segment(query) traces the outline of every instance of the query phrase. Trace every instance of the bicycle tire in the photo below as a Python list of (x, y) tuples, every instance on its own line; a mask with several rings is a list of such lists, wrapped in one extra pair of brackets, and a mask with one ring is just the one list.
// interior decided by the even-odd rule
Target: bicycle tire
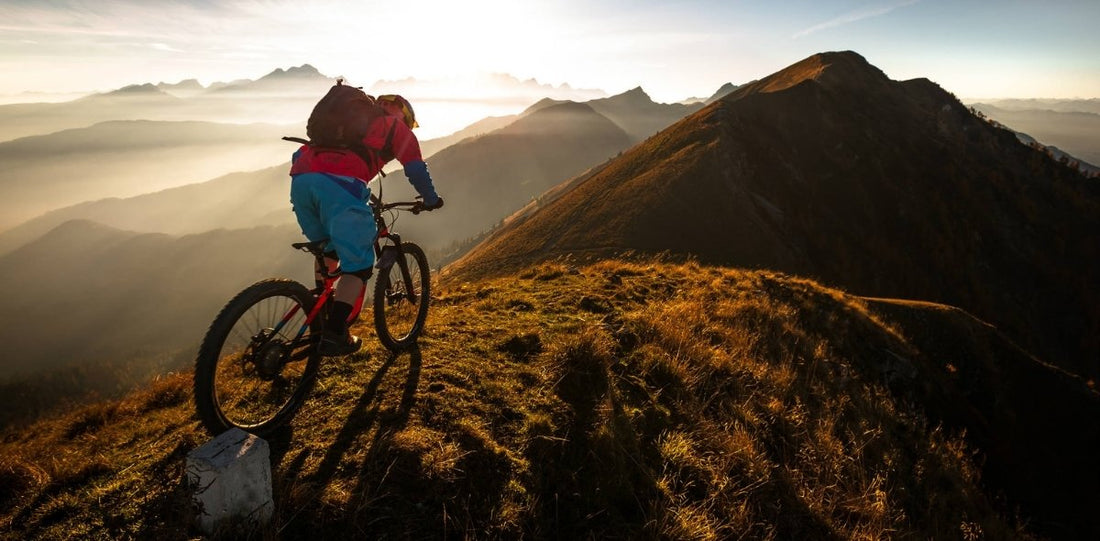
[[(399, 262), (395, 262), (388, 270), (380, 272), (375, 284), (373, 300), (373, 308), (375, 328), (380, 342), (388, 349), (396, 352), (407, 348), (415, 344), (423, 328), (427, 315), (430, 296), (430, 272), (426, 256), (421, 248), (415, 244), (406, 242), (401, 244), (401, 253), (399, 257), (404, 259), (407, 263), (412, 284), (406, 283), (401, 271)], [(409, 294), (411, 290), (415, 302), (411, 302)]]
[[(237, 294), (223, 307), (206, 332), (195, 361), (194, 396), (198, 415), (206, 429), (214, 436), (234, 426), (261, 436), (268, 434), (291, 419), (314, 384), (321, 358), (316, 345), (321, 332), (322, 318), (316, 318), (302, 337), (294, 339), (313, 306), (314, 298), (304, 285), (288, 279), (270, 279), (255, 283)], [(272, 332), (279, 322), (296, 305), (297, 310), (291, 320), (276, 334)]]

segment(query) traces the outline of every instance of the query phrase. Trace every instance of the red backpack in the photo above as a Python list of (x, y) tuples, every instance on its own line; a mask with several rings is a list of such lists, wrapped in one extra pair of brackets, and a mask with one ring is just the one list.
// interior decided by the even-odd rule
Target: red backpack
[[(309, 145), (313, 147), (338, 148), (353, 151), (369, 164), (372, 156), (377, 151), (363, 145), (363, 139), (371, 122), (385, 115), (385, 111), (378, 105), (373, 97), (365, 93), (361, 88), (345, 85), (343, 79), (338, 79), (336, 83), (314, 107), (308, 119), (306, 129), (308, 140), (292, 137), (286, 137), (282, 139)], [(392, 129), (382, 153), (385, 162), (392, 137)]]

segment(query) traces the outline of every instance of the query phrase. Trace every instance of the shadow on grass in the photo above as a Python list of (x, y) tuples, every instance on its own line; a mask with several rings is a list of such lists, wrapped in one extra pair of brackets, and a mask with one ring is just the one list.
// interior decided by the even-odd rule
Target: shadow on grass
[[(422, 359), (419, 347), (415, 346), (409, 350), (389, 355), (372, 377), (359, 397), (333, 442), (328, 448), (315, 472), (309, 474), (307, 480), (317, 493), (321, 493), (333, 480), (343, 458), (355, 444), (356, 440), (378, 423), (377, 431), (370, 447), (374, 447), (381, 434), (400, 429), (407, 421), (413, 405), (421, 371)], [(397, 409), (391, 412), (384, 412), (382, 383), (390, 370), (399, 359), (405, 356), (409, 357), (409, 370), (403, 387), (401, 399)], [(286, 465), (281, 476), (283, 486), (294, 486), (301, 475), (310, 451), (302, 448)], [(279, 465), (288, 449), (283, 447), (274, 463)], [(288, 447), (290, 440), (282, 440)]]

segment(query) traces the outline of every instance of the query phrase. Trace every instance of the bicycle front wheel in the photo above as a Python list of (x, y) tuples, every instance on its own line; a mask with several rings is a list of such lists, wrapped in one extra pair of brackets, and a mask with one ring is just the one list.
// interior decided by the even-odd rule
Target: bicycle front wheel
[(194, 393), (197, 411), (205, 427), (215, 436), (233, 426), (263, 436), (288, 421), (298, 409), (315, 380), (320, 361), (316, 345), (321, 331), (320, 317), (307, 327), (305, 323), (314, 300), (304, 285), (291, 280), (273, 279), (259, 282), (245, 289), (226, 304), (209, 328), (200, 347), (195, 366)]
[[(430, 293), (430, 272), (426, 256), (421, 248), (415, 244), (405, 242), (400, 245), (401, 252), (396, 262), (387, 270), (380, 273), (375, 284), (373, 303), (374, 321), (379, 339), (385, 347), (393, 351), (399, 351), (414, 344), (423, 328), (427, 315)], [(403, 267), (408, 273), (406, 277)]]

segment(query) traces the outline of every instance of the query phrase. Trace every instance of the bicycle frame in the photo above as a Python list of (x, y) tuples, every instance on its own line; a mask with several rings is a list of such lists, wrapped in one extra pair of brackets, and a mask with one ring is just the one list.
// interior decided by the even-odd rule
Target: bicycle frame
[[(383, 212), (393, 209), (409, 210), (415, 214), (420, 212), (421, 202), (402, 202), (383, 204), (379, 198), (371, 195), (370, 205), (374, 213), (378, 234), (373, 243), (378, 269), (386, 273), (396, 261), (406, 283), (412, 283), (412, 278), (405, 258), (400, 257), (401, 238), (399, 234), (390, 232)], [(300, 346), (300, 341), (307, 330), (334, 293), (335, 282), (342, 276), (343, 272), (339, 267), (331, 271), (327, 267), (323, 250), (324, 241), (319, 242), (295, 243), (293, 247), (314, 254), (316, 271), (324, 280), (317, 293), (317, 301), (291, 341), (295, 349)], [(278, 335), (282, 329), (297, 313), (301, 306), (295, 304), (272, 330), (271, 336)], [(351, 319), (354, 320), (360, 313), (365, 299), (366, 285), (365, 282), (353, 306)], [(406, 294), (411, 302), (417, 302), (416, 293), (409, 290)], [(381, 239), (388, 239), (392, 244), (383, 245)], [(394, 302), (391, 298), (386, 302)]]

